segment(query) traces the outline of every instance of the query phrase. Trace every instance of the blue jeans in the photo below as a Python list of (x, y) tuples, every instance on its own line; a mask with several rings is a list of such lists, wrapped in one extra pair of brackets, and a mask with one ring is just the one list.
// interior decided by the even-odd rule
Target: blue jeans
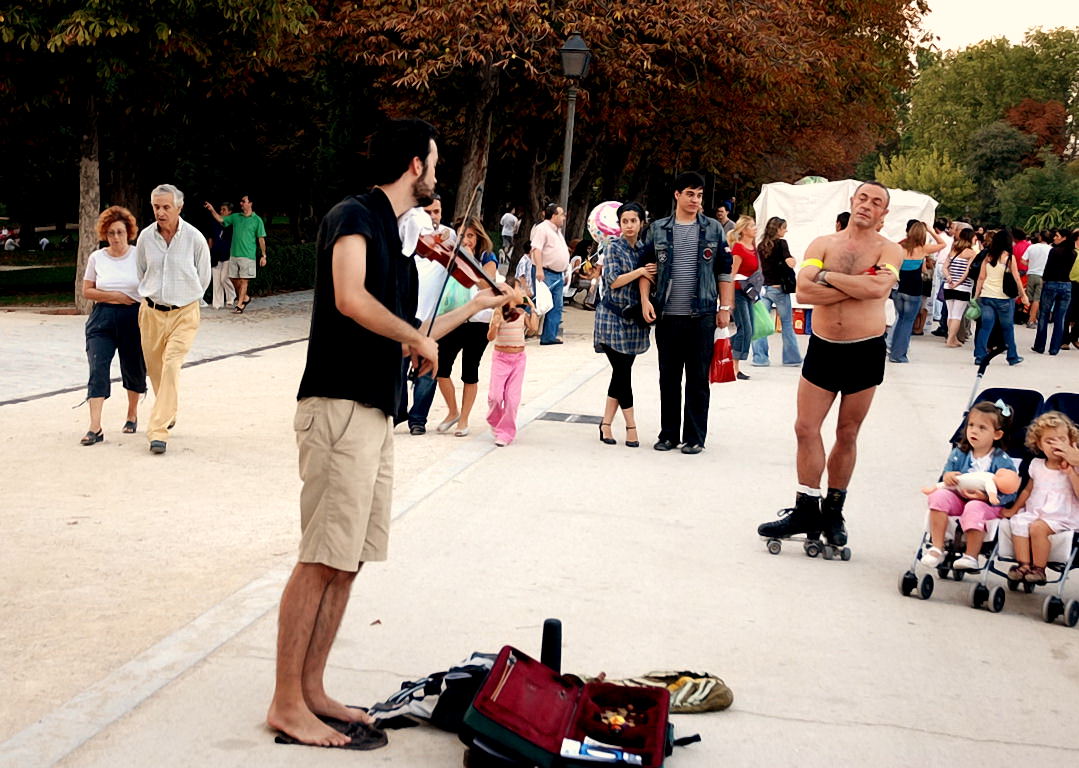
[(1066, 313), (1072, 298), (1070, 282), (1059, 281), (1043, 282), (1042, 294), (1035, 341), (1033, 347), (1034, 351), (1041, 353), (1045, 351), (1046, 338), (1049, 323), (1053, 323), (1053, 330), (1049, 345), (1049, 352), (1054, 355), (1058, 353), (1062, 345)]
[(552, 309), (544, 316), (541, 337), (541, 343), (551, 343), (556, 339), (563, 314), (563, 295), (564, 273), (550, 270), (544, 270), (544, 282), (551, 292), (553, 303)]
[(735, 336), (731, 339), (733, 359), (740, 361), (748, 359), (753, 332), (753, 325), (751, 303), (741, 290), (736, 288), (733, 319), (737, 329)]
[(896, 319), (891, 333), (890, 358), (893, 362), (908, 363), (908, 353), (914, 324), (922, 303), (922, 297), (897, 292), (893, 296), (893, 300), (896, 310)]
[(982, 312), (975, 339), (974, 356), (976, 361), (982, 360), (987, 354), (987, 346), (990, 335), (995, 325), (1000, 324), (1007, 352), (1007, 358), (1010, 364), (1015, 364), (1019, 359), (1016, 349), (1014, 334), (1014, 314), (1015, 300), (1010, 298), (1002, 299), (983, 297), (978, 299)]
[[(792, 366), (801, 364), (802, 360), (793, 326), (792, 309), (790, 295), (775, 286), (766, 286), (761, 299), (770, 310), (774, 307), (780, 319), (782, 331), (782, 364)], [(770, 364), (769, 353), (769, 336), (752, 342), (753, 366), (766, 366)]]
[(413, 386), (413, 399), (412, 406), (408, 412), (408, 422), (410, 427), (417, 426), (426, 426), (427, 420), (436, 389), (436, 381), (433, 373), (429, 373), (416, 379)]

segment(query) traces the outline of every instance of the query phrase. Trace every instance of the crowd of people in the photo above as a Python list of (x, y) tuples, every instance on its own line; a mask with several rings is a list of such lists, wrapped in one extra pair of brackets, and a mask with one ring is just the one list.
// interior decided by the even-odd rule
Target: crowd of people
[[(963, 323), (975, 301), (982, 312), (974, 332), (974, 357), (985, 357), (990, 334), (1000, 325), (1011, 364), (1019, 364), (1013, 329), (1017, 302), (1037, 325), (1034, 349), (1055, 354), (1079, 343), (1074, 334), (1075, 233), (1060, 231), (1021, 238), (1006, 230), (982, 233), (960, 222), (911, 222), (900, 244), (880, 235), (891, 193), (876, 181), (859, 184), (833, 232), (813, 239), (799, 265), (785, 240), (787, 221), (773, 216), (760, 231), (749, 215), (731, 219), (728, 205), (710, 217), (703, 212), (704, 178), (687, 172), (673, 179), (673, 213), (651, 221), (643, 205), (628, 201), (616, 210), (621, 232), (603, 247), (592, 346), (612, 367), (598, 435), (602, 444), (615, 445), (614, 420), (621, 411), (626, 447), (640, 446), (631, 377), (635, 358), (649, 349), (653, 325), (659, 365), (660, 423), (654, 450), (694, 455), (705, 449), (710, 401), (709, 371), (717, 329), (730, 333), (736, 360), (769, 366), (768, 334), (753, 335), (760, 308), (773, 311), (782, 330), (781, 363), (801, 367), (796, 403), (796, 504), (757, 529), (765, 537), (822, 536), (831, 547), (847, 543), (843, 509), (857, 454), (856, 441), (888, 361), (907, 363), (911, 338), (937, 319), (953, 347), (971, 336)], [(301, 481), (299, 556), (280, 603), (275, 685), (266, 721), (288, 741), (321, 746), (364, 748), (377, 740), (369, 714), (330, 698), (323, 685), (325, 666), (357, 575), (365, 563), (387, 559), (395, 424), (408, 421), (410, 435), (423, 435), (436, 389), (448, 411), (434, 431), (469, 437), (482, 357), (493, 344), (486, 420), (498, 447), (516, 440), (529, 334), (545, 346), (561, 344), (562, 287), (570, 262), (563, 207), (551, 203), (531, 235), (524, 265), (507, 278), (499, 274), (520, 224), (512, 208), (502, 217), (498, 252), (480, 220), (467, 213), (450, 228), (435, 190), (438, 148), (435, 128), (419, 119), (387, 122), (370, 140), (372, 190), (343, 199), (326, 214), (319, 229), (310, 331), (294, 419)], [(91, 255), (84, 275), (83, 294), (96, 302), (86, 327), (91, 423), (82, 444), (102, 442), (101, 405), (109, 395), (109, 365), (118, 351), (129, 404), (124, 432), (137, 430), (137, 406), (148, 376), (156, 396), (147, 430), (151, 453), (163, 454), (177, 417), (180, 368), (199, 328), (201, 298), (214, 281), (213, 302), (229, 303), (228, 283), (235, 279), (235, 312), (244, 312), (256, 264), (266, 265), (265, 228), (245, 196), (239, 213), (206, 204), (221, 228), (209, 239), (181, 218), (184, 195), (166, 183), (150, 192), (155, 221), (139, 232), (131, 212), (113, 205), (100, 215), (98, 235), (107, 245)], [(1017, 580), (1043, 581), (1048, 532), (1079, 526), (1079, 429), (1056, 415), (1033, 423), (1027, 442), (1044, 455), (1019, 498), (976, 507), (954, 495), (955, 473), (1002, 463), (1000, 443), (1009, 413), (999, 404), (971, 411), (959, 453), (948, 458), (943, 487), (930, 494), (933, 558), (941, 522), (958, 515), (974, 535), (991, 515), (1015, 516)], [(803, 357), (794, 332), (791, 299), (813, 308), (813, 331)], [(822, 425), (837, 404), (835, 443), (826, 452)], [(460, 356), (462, 389), (451, 377)], [(885, 322), (888, 301), (896, 308), (894, 322)]]

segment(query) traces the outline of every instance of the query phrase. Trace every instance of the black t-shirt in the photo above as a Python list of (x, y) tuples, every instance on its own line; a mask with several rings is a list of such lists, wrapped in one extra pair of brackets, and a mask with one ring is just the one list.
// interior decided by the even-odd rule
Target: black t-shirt
[(785, 279), (789, 282), (794, 281), (794, 271), (785, 261), (791, 257), (788, 245), (784, 239), (779, 239), (774, 242), (771, 252), (761, 259), (761, 267), (766, 285), (783, 285)]
[(317, 240), (316, 281), (306, 364), (297, 399), (315, 396), (353, 400), (392, 415), (397, 412), (402, 390), (402, 350), (400, 342), (375, 334), (339, 312), (336, 306), (332, 267), (333, 246), (340, 237), (359, 234), (366, 240), (366, 266), (365, 289), (398, 317), (414, 325), (417, 303), (418, 280), (414, 259), (403, 256), (396, 218), (389, 200), (381, 190), (375, 189), (366, 194), (348, 197), (328, 212), (322, 221)]
[(1044, 282), (1068, 282), (1071, 269), (1076, 257), (1076, 252), (1067, 242), (1052, 246), (1048, 255), (1042, 278)]

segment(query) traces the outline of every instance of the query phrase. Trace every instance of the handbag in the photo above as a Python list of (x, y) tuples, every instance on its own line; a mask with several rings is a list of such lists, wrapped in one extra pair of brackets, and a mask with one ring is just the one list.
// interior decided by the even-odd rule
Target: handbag
[(782, 275), (780, 281), (780, 287), (783, 293), (788, 294), (792, 294), (796, 293), (796, 275), (789, 267)]
[(775, 332), (775, 325), (770, 313), (765, 305), (763, 301), (757, 301), (752, 305), (751, 312), (753, 320), (751, 340), (757, 340), (768, 336)]
[(1019, 288), (1013, 275), (1012, 274), (1009, 268), (1005, 273), (1003, 279), (1003, 291), (1007, 297), (1014, 299), (1019, 297)]
[(713, 356), (710, 364), (709, 375), (710, 383), (723, 383), (735, 381), (736, 377), (734, 366), (732, 347), (730, 339), (731, 335), (731, 327), (726, 328), (717, 328), (714, 334)]
[(606, 308), (626, 321), (635, 323), (645, 328), (649, 328), (655, 322), (651, 323), (644, 320), (642, 303), (636, 302), (625, 307), (621, 307), (613, 301), (609, 294), (603, 297), (602, 303)]
[(982, 310), (977, 299), (971, 299), (964, 313), (965, 318), (971, 321), (976, 321), (980, 319), (982, 314)]

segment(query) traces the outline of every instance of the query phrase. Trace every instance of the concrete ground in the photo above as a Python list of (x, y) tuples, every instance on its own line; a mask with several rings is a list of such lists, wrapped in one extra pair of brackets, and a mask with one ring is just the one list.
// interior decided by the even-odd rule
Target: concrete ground
[[(969, 583), (940, 582), (931, 601), (900, 597), (895, 587), (919, 540), (926, 504), (918, 489), (937, 477), (975, 377), (969, 349), (949, 350), (934, 336), (915, 338), (909, 365), (891, 365), (865, 427), (847, 511), (854, 557), (848, 564), (806, 558), (795, 545), (771, 557), (754, 528), (792, 500), (795, 368), (747, 368), (751, 381), (713, 386), (708, 448), (701, 456), (656, 453), (649, 447), (659, 426), (655, 348), (636, 362), (635, 384), (642, 448), (601, 445), (594, 425), (537, 418), (546, 412), (598, 415), (605, 396), (608, 367), (591, 349), (591, 313), (569, 310), (564, 347), (530, 345), (519, 441), (498, 450), (484, 427), (487, 355), (471, 437), (412, 436), (399, 427), (392, 558), (361, 573), (330, 662), (329, 691), (351, 704), (368, 704), (390, 695), (402, 682), (446, 667), (475, 650), (495, 651), (506, 642), (537, 655), (543, 618), (563, 619), (565, 670), (625, 677), (655, 669), (696, 669), (723, 676), (736, 695), (730, 711), (674, 718), (679, 734), (699, 732), (704, 741), (676, 752), (670, 766), (913, 765), (941, 761), (957, 766), (1061, 765), (1079, 756), (1079, 631), (1039, 619), (1043, 591), (1013, 594), (999, 615), (966, 607)], [(272, 688), (277, 603), (298, 542), (298, 482), (291, 421), (306, 344), (309, 293), (257, 300), (242, 317), (208, 310), (182, 381), (180, 420), (164, 457), (149, 455), (144, 434), (121, 436), (122, 397), (106, 402), (104, 444), (80, 447), (88, 412), (76, 409), (86, 377), (81, 318), (18, 312), (0, 313), (0, 492), (0, 681), (0, 767), (112, 766), (461, 765), (462, 747), (453, 736), (424, 728), (390, 733), (390, 747), (368, 755), (277, 745), (262, 722)], [(1079, 390), (1079, 351), (1052, 358), (1028, 353), (1033, 331), (1018, 329), (1022, 366), (993, 363), (984, 385)], [(446, 412), (437, 397), (432, 425)]]

